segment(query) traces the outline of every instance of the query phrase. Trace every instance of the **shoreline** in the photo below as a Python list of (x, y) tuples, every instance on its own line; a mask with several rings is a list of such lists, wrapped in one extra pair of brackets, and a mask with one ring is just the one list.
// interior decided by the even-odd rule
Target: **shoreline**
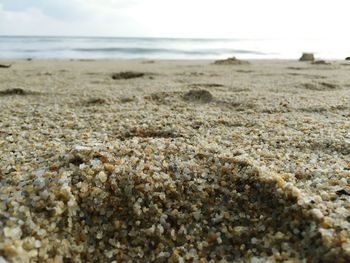
[[(13, 62), (20, 61), (26, 61), (30, 62), (39, 61), (53, 62), (56, 61), (83, 61), (90, 62), (95, 61), (99, 62), (104, 61), (116, 61), (114, 62), (123, 61), (147, 61), (170, 62), (202, 62), (211, 61), (213, 62), (222, 59), (218, 57), (210, 59), (205, 58), (203, 59), (173, 59), (167, 58), (169, 59), (155, 58), (109, 58), (111, 59), (105, 58), (37, 58), (29, 57), (27, 58), (0, 58), (0, 62), (13, 61)], [(310, 61), (299, 61), (299, 57), (292, 58), (247, 58), (249, 59), (244, 58), (243, 60), (253, 62), (298, 62), (308, 64), (310, 64)], [(323, 60), (327, 62), (336, 62), (338, 63), (350, 61), (345, 59), (329, 58), (325, 59), (316, 57), (315, 61), (319, 60)]]

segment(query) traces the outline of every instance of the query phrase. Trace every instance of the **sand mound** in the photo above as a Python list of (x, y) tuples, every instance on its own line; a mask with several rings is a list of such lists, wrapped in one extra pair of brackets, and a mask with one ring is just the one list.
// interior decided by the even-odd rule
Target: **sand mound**
[(232, 58), (228, 58), (223, 60), (216, 60), (214, 63), (214, 64), (219, 65), (246, 65), (250, 63), (248, 61), (240, 60), (235, 57), (230, 57)]
[[(76, 146), (69, 154), (64, 155), (61, 162), (37, 172), (32, 178), (23, 184), (22, 194), (28, 197), (20, 199), (18, 207), (9, 205), (7, 216), (15, 214), (23, 220), (21, 228), (5, 227), (5, 246), (3, 250), (4, 256), (18, 261), (38, 255), (34, 252), (39, 243), (45, 250), (45, 256), (50, 255), (58, 260), (88, 261), (92, 253), (95, 259), (105, 262), (113, 259), (119, 261), (166, 261), (177, 262), (182, 259), (192, 261), (201, 258), (216, 261), (223, 259), (229, 261), (257, 256), (268, 258), (275, 255), (274, 248), (281, 252), (277, 258), (283, 259), (312, 257), (315, 261), (327, 258), (327, 247), (323, 244), (317, 229), (318, 222), (309, 211), (298, 204), (300, 194), (297, 189), (287, 185), (277, 177), (265, 177), (256, 169), (247, 162), (228, 158), (221, 158), (195, 146), (164, 139), (151, 140), (134, 138), (123, 143), (101, 147)], [(39, 255), (38, 259), (45, 260)]]

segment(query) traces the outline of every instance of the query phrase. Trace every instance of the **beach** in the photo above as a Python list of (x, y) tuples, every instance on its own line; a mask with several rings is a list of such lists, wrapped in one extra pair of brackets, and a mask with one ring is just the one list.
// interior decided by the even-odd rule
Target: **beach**
[(287, 60), (250, 60), (235, 64), (216, 64), (211, 60), (34, 60), (0, 61), (4, 65), (11, 65), (0, 70), (0, 262), (277, 262), (350, 262), (350, 60), (316, 63)]

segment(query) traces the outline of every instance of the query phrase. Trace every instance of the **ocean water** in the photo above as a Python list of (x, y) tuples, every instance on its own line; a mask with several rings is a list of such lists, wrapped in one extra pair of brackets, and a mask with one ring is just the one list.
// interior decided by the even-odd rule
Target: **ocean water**
[(189, 39), (167, 38), (132, 38), (110, 37), (68, 37), (22, 36), (0, 36), (0, 59), (24, 59), (28, 58), (41, 59), (156, 59), (218, 59), (234, 56), (245, 59), (295, 59), (299, 57), (302, 52), (311, 52), (315, 53), (316, 57), (324, 59), (343, 59), (350, 55), (350, 47), (349, 43), (340, 41), (325, 39), (302, 40), (278, 39)]

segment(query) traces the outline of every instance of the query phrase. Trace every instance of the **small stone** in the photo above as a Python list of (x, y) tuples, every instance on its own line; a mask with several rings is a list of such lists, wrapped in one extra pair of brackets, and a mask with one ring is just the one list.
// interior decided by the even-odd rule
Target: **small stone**
[(257, 238), (253, 237), (252, 239), (251, 237), (251, 243), (253, 244), (257, 244), (258, 241)]
[(336, 192), (337, 195), (340, 196), (345, 195), (350, 196), (350, 187), (346, 187), (346, 188), (341, 189), (337, 191)]
[(35, 240), (34, 245), (35, 248), (40, 248), (42, 244), (40, 240)]
[(4, 227), (3, 231), (5, 236), (6, 237), (14, 239), (20, 239), (21, 235), (22, 235), (22, 231), (20, 227), (16, 227), (12, 228), (8, 227)]
[(286, 236), (281, 232), (279, 231), (275, 234), (275, 238), (278, 239), (282, 239)]
[(314, 208), (311, 210), (311, 212), (316, 218), (320, 220), (320, 218), (321, 220), (324, 216), (320, 209)]
[(330, 196), (327, 192), (323, 191), (320, 193), (320, 195), (322, 199), (322, 200), (327, 201), (331, 200), (330, 199)]
[(97, 178), (103, 183), (105, 183), (106, 182), (108, 178), (105, 172), (102, 171), (98, 173)]
[(315, 60), (314, 55), (313, 53), (303, 53), (299, 60), (300, 61), (313, 61)]
[(144, 230), (145, 234), (148, 235), (152, 235), (155, 231), (155, 226), (153, 225), (149, 228)]
[(103, 233), (100, 231), (99, 231), (96, 236), (97, 239), (100, 240), (103, 238)]
[(104, 164), (104, 168), (108, 173), (112, 173), (114, 170), (114, 166), (112, 164), (106, 163)]
[(13, 257), (17, 255), (18, 254), (18, 250), (17, 249), (13, 244), (9, 243), (5, 244), (2, 248), (2, 250), (7, 257)]
[(73, 148), (75, 151), (80, 152), (86, 152), (91, 151), (91, 148), (86, 146), (79, 145), (75, 145)]
[(14, 141), (14, 140), (13, 136), (7, 136), (6, 139), (8, 141), (11, 143), (15, 142)]
[(180, 258), (179, 251), (175, 249), (175, 251), (174, 249), (169, 259), (167, 260), (171, 263), (178, 263)]
[(216, 242), (217, 241), (217, 237), (215, 233), (211, 232), (210, 234), (209, 232), (208, 238), (208, 242), (211, 243)]

